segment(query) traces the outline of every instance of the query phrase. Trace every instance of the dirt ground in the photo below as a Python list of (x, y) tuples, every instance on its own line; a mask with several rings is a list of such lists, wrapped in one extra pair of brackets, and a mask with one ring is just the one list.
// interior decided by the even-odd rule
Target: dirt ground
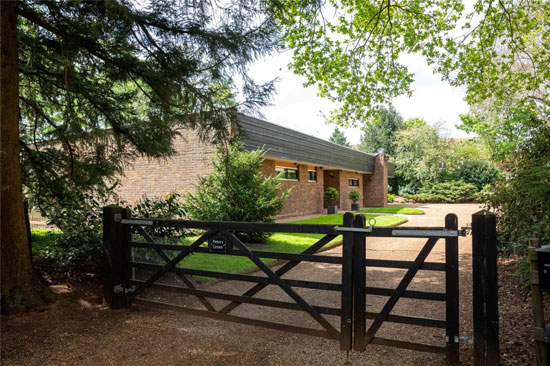
[[(46, 311), (1, 317), (1, 356), (3, 365), (249, 365), (337, 365), (345, 363), (346, 355), (339, 350), (339, 344), (334, 341), (165, 311), (136, 308), (112, 311), (102, 305), (96, 289), (73, 285), (69, 287), (58, 286), (57, 291), (66, 292), (59, 301), (51, 305)], [(513, 260), (499, 263), (501, 318), (501, 349), (503, 365), (528, 365), (533, 358), (530, 330), (531, 325), (528, 299), (524, 298), (513, 277)], [(443, 356), (370, 345), (364, 353), (350, 352), (350, 362), (355, 365), (444, 365)], [(471, 236), (459, 238), (460, 282), (460, 332), (472, 337), (471, 272)], [(367, 242), (367, 258), (406, 260), (413, 260), (425, 241), (421, 239), (369, 238)], [(480, 208), (472, 204), (450, 205), (427, 204), (414, 206), (423, 208), (427, 214), (420, 216), (408, 216), (409, 222), (403, 226), (444, 226), (444, 215), (451, 212), (459, 216), (459, 227), (471, 222), (471, 215)], [(251, 305), (241, 305), (231, 314), (295, 325), (320, 328), (306, 313)], [(387, 323), (379, 331), (378, 336), (444, 346), (444, 330)], [(342, 280), (340, 266), (319, 263), (301, 263), (284, 277), (289, 278), (338, 283)], [(424, 300), (400, 299), (391, 314), (444, 318), (444, 303)], [(439, 292), (444, 290), (444, 272), (420, 271), (408, 289)], [(396, 286), (405, 270), (367, 269), (367, 282), (368, 286), (385, 287)], [(340, 307), (339, 294), (327, 291), (295, 289), (301, 296), (314, 305)], [(238, 295), (249, 288), (252, 284), (223, 281), (209, 286), (215, 289)], [(291, 301), (287, 295), (273, 285), (258, 293), (259, 297)], [(444, 261), (444, 245), (441, 239), (428, 258), (429, 261)], [(378, 311), (384, 304), (386, 297), (368, 296), (369, 311)], [(461, 345), (461, 365), (472, 364), (472, 346)], [(201, 308), (197, 300), (191, 297), (178, 298), (180, 304), (191, 307)], [(340, 247), (322, 253), (326, 255), (340, 255), (341, 251)], [(339, 327), (337, 317), (325, 316), (332, 324)], [(219, 310), (226, 302), (212, 301)], [(157, 293), (148, 295), (159, 298)]]

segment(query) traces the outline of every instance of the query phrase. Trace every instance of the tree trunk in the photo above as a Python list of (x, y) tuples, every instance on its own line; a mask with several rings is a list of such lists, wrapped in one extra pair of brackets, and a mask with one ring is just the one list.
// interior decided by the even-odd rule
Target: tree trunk
[(48, 292), (46, 287), (41, 284), (34, 273), (30, 259), (23, 204), (19, 138), (19, 112), (18, 103), (19, 89), (18, 60), (16, 38), (16, 26), (17, 18), (16, 11), (17, 1), (2, 1), (0, 25), (1, 33), (1, 113), (0, 129), (1, 137), (0, 154), (1, 158), (0, 179), (1, 195), (0, 201), (1, 214), (0, 237), (1, 273), (1, 308), (3, 313), (13, 310), (21, 310), (43, 305), (47, 297)]

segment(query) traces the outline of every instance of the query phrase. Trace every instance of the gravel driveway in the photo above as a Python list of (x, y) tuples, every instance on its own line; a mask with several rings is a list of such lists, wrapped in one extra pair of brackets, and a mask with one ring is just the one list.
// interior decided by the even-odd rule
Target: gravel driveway
[[(165, 311), (138, 309), (112, 311), (98, 306), (75, 302), (63, 306), (57, 305), (46, 312), (33, 315), (39, 323), (27, 336), (10, 345), (8, 355), (3, 351), (4, 364), (69, 365), (128, 365), (133, 364), (160, 365), (339, 365), (345, 362), (345, 353), (340, 351), (338, 342), (317, 338)], [(444, 361), (443, 356), (370, 345), (364, 353), (350, 352), (350, 362), (355, 365), (442, 365)], [(367, 243), (367, 257), (379, 259), (413, 260), (424, 243), (425, 239), (368, 238)], [(460, 284), (460, 332), (467, 332), (471, 337), (471, 236), (459, 238)], [(470, 204), (443, 205), (428, 204), (415, 206), (426, 210), (426, 215), (407, 216), (410, 221), (402, 226), (443, 226), (446, 213), (456, 213), (459, 218), (459, 227), (471, 222), (471, 214), (479, 210), (478, 205)], [(241, 305), (231, 314), (290, 324), (320, 328), (306, 313), (251, 305)], [(444, 346), (444, 330), (391, 323), (385, 323), (377, 334), (384, 337)], [(320, 263), (301, 263), (284, 277), (337, 283), (341, 281), (340, 266)], [(401, 298), (391, 314), (444, 318), (444, 303)], [(408, 288), (426, 291), (444, 291), (444, 272), (420, 271)], [(367, 282), (369, 286), (387, 287), (396, 286), (406, 270), (378, 269), (367, 269)], [(340, 307), (339, 293), (303, 289), (295, 290), (313, 305)], [(218, 283), (209, 287), (239, 295), (253, 285), (231, 281)], [(273, 285), (258, 293), (260, 297), (291, 301), (287, 295)], [(440, 239), (427, 260), (431, 261), (444, 261), (444, 241)], [(368, 296), (369, 311), (378, 311), (384, 305), (385, 297)], [(461, 346), (461, 364), (471, 364), (471, 346)], [(24, 346), (39, 338), (45, 346), (40, 350)], [(341, 255), (341, 246), (322, 253), (326, 255)], [(185, 305), (201, 308), (194, 298), (186, 298)], [(339, 317), (325, 316), (338, 328)], [(48, 327), (55, 328), (48, 340)], [(219, 309), (224, 302), (212, 301)], [(67, 317), (63, 324), (54, 319)], [(14, 318), (13, 322), (26, 321)]]

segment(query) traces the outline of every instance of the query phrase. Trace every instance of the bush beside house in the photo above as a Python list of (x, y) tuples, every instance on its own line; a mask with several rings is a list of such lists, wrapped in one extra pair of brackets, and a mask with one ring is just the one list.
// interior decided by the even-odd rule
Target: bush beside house
[[(274, 222), (277, 216), (281, 211), (290, 191), (282, 191), (277, 177), (263, 175), (260, 170), (263, 160), (263, 150), (243, 151), (241, 143), (235, 143), (225, 148), (219, 148), (212, 163), (213, 173), (209, 176), (201, 179), (194, 193), (185, 196), (185, 209), (190, 219), (198, 220), (258, 222)], [(269, 233), (251, 233), (241, 232), (236, 235), (246, 242), (261, 243), (265, 242)]]

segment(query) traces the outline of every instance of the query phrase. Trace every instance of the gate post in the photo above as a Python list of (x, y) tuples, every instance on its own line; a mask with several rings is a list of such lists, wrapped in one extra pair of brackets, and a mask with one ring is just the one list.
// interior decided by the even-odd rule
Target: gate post
[[(340, 348), (344, 351), (350, 351), (352, 347), (352, 333), (353, 311), (353, 241), (354, 233), (346, 231), (341, 235), (343, 236), (342, 251), (342, 281), (341, 304), (341, 331)], [(344, 214), (343, 221), (343, 227), (352, 227), (354, 214), (348, 212)]]
[(500, 361), (499, 348), (498, 303), (497, 258), (496, 215), (486, 210), (482, 210), (472, 215), (473, 294), (474, 354), (474, 366), (487, 366), (498, 365)]
[[(446, 365), (458, 365), (459, 361), (459, 301), (458, 242), (458, 237), (446, 237), (445, 240), (446, 282), (446, 349)], [(458, 230), (458, 217), (454, 214), (448, 214), (445, 218), (445, 228), (448, 230)]]
[(105, 301), (111, 309), (116, 309), (121, 308), (127, 305), (125, 290), (127, 286), (128, 264), (128, 242), (130, 239), (130, 231), (128, 227), (121, 224), (121, 219), (129, 216), (129, 210), (121, 207), (112, 205), (103, 208), (103, 288)]
[(544, 264), (539, 263), (536, 248), (540, 248), (540, 240), (536, 238), (531, 238), (528, 250), (528, 257), (530, 261), (531, 297), (533, 320), (533, 331), (536, 347), (536, 366), (548, 366), (550, 362), (548, 345), (546, 341), (546, 328), (544, 314), (543, 294), (540, 288), (539, 270), (539, 266)]
[[(366, 305), (365, 291), (366, 283), (366, 271), (365, 260), (366, 254), (365, 245), (366, 235), (357, 232), (354, 233), (353, 246), (353, 284), (354, 303), (353, 326), (353, 349), (357, 351), (363, 351), (365, 347), (364, 343), (366, 331), (366, 319), (365, 315)], [(356, 228), (364, 228), (366, 221), (364, 215), (355, 215), (354, 226)]]

